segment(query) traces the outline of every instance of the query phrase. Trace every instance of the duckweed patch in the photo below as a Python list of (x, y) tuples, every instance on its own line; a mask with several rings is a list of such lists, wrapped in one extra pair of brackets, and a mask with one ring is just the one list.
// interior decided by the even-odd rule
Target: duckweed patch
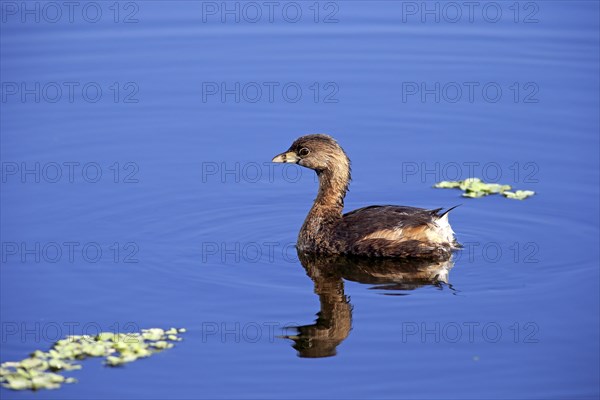
[(49, 351), (45, 352), (37, 350), (31, 354), (29, 358), (16, 362), (5, 362), (0, 365), (0, 382), (4, 387), (15, 390), (58, 389), (62, 384), (78, 382), (75, 378), (62, 376), (60, 372), (81, 369), (82, 365), (76, 362), (91, 357), (104, 357), (104, 364), (110, 367), (120, 366), (138, 359), (148, 357), (165, 349), (172, 348), (174, 343), (183, 340), (179, 335), (187, 330), (173, 328), (165, 330), (159, 328), (143, 329), (140, 333), (122, 333), (102, 332), (95, 336), (87, 335), (77, 335), (69, 336), (56, 342)]
[(535, 191), (525, 190), (518, 190), (513, 193), (511, 186), (494, 183), (486, 183), (478, 178), (469, 178), (461, 181), (442, 181), (433, 186), (436, 188), (457, 188), (463, 191), (462, 197), (477, 198), (495, 194), (500, 194), (507, 198), (512, 199), (522, 200), (534, 195), (535, 195)]

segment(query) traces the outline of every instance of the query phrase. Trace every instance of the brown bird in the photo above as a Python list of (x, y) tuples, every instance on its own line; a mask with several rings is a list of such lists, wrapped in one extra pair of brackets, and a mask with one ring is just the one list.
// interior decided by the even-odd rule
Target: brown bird
[(442, 258), (449, 257), (454, 250), (460, 247), (448, 222), (448, 214), (455, 206), (441, 213), (442, 208), (430, 210), (406, 206), (384, 205), (377, 205), (361, 208), (342, 215), (344, 200), (351, 178), (350, 161), (345, 152), (332, 137), (320, 133), (299, 137), (289, 149), (273, 158), (272, 162), (293, 163), (314, 170), (319, 178), (319, 187), (316, 199), (303, 224), (298, 236), (297, 245), (298, 250), (309, 253), (355, 255), (373, 257)]

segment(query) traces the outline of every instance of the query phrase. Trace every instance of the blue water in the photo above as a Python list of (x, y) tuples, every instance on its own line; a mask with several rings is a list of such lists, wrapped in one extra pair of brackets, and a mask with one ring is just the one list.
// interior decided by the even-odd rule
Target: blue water
[[(158, 1), (78, 3), (71, 16), (63, 3), (0, 2), (1, 90), (1, 259), (0, 278), (1, 361), (18, 360), (68, 334), (174, 326), (187, 328), (186, 338), (173, 349), (118, 369), (108, 369), (93, 359), (72, 374), (80, 383), (38, 393), (0, 390), (2, 399), (52, 398), (597, 398), (599, 394), (599, 46), (599, 3), (594, 1), (479, 2), (471, 12), (463, 3), (360, 1), (275, 3), (273, 13), (262, 3), (211, 2)], [(456, 255), (445, 282), (416, 282), (409, 275), (398, 278), (393, 266), (375, 280), (356, 273), (374, 265), (337, 266), (318, 262), (305, 270), (292, 245), (317, 190), (313, 171), (268, 163), (302, 134), (325, 132), (337, 138), (353, 162), (353, 182), (345, 203), (348, 210), (372, 204), (399, 204), (433, 208), (462, 204), (449, 218), (465, 249)], [(431, 189), (434, 182), (471, 176), (538, 192), (523, 202), (497, 197), (462, 199), (459, 191)], [(334, 339), (323, 346), (313, 337), (311, 358), (293, 348), (294, 326), (314, 325), (318, 313)]]

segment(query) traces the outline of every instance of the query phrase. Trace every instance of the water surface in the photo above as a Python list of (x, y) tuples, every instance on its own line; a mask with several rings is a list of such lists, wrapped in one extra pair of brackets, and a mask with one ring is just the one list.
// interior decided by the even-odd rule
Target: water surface
[[(470, 22), (465, 8), (457, 22), (452, 9), (440, 8), (439, 21), (420, 8), (421, 2), (363, 1), (320, 2), (316, 21), (314, 2), (296, 2), (302, 13), (297, 23), (290, 3), (278, 3), (271, 23), (264, 8), (258, 22), (244, 3), (227, 3), (241, 14), (223, 16), (222, 2), (142, 1), (126, 3), (96, 2), (102, 13), (96, 23), (91, 9), (51, 22), (52, 14), (41, 14), (39, 22), (18, 7), (16, 15), (3, 11), (0, 40), (1, 63), (2, 263), (0, 270), (1, 361), (21, 359), (34, 349), (45, 349), (62, 334), (175, 326), (189, 329), (184, 341), (172, 350), (115, 371), (91, 360), (73, 374), (80, 382), (57, 391), (18, 393), (0, 389), (2, 398), (489, 398), (596, 398), (599, 393), (599, 212), (599, 75), (598, 2), (588, 1), (517, 2), (518, 16), (512, 2), (481, 3)], [(345, 204), (348, 210), (372, 204), (401, 204), (433, 208), (460, 205), (449, 218), (465, 250), (457, 254), (444, 279), (368, 279), (330, 269), (331, 262), (310, 261), (305, 270), (292, 245), (315, 194), (317, 185), (311, 171), (268, 163), (273, 156), (286, 149), (297, 136), (318, 131), (335, 135), (353, 161), (353, 182)], [(461, 198), (459, 191), (431, 189), (436, 181), (473, 176), (536, 191), (537, 196), (522, 202), (495, 197), (473, 200)], [(277, 337), (297, 335), (300, 325), (308, 337), (315, 323), (328, 327), (331, 341), (299, 351), (297, 341)]]

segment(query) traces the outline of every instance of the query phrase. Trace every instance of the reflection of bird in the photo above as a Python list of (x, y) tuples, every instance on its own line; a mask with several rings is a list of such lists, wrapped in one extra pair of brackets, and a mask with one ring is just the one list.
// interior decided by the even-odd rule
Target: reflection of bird
[(345, 152), (332, 137), (320, 134), (299, 137), (287, 151), (273, 158), (272, 162), (296, 163), (304, 167), (315, 170), (319, 178), (319, 188), (317, 197), (299, 233), (297, 247), (302, 251), (329, 254), (352, 254), (377, 257), (443, 258), (459, 246), (448, 222), (448, 213), (451, 209), (441, 213), (441, 209), (429, 210), (404, 206), (369, 206), (342, 215), (343, 206), (350, 179), (350, 162)]
[(298, 252), (299, 259), (314, 283), (314, 291), (319, 297), (321, 307), (314, 324), (294, 327), (297, 331), (297, 335), (288, 335), (283, 337), (294, 341), (293, 346), (301, 357), (313, 358), (334, 356), (338, 345), (347, 338), (352, 328), (352, 306), (344, 292), (344, 279), (363, 283), (379, 285), (378, 288), (393, 290), (411, 290), (428, 285), (441, 285), (448, 282), (448, 273), (453, 265), (452, 260), (429, 262), (422, 260), (409, 261), (388, 258), (372, 259), (363, 257), (327, 256)]

